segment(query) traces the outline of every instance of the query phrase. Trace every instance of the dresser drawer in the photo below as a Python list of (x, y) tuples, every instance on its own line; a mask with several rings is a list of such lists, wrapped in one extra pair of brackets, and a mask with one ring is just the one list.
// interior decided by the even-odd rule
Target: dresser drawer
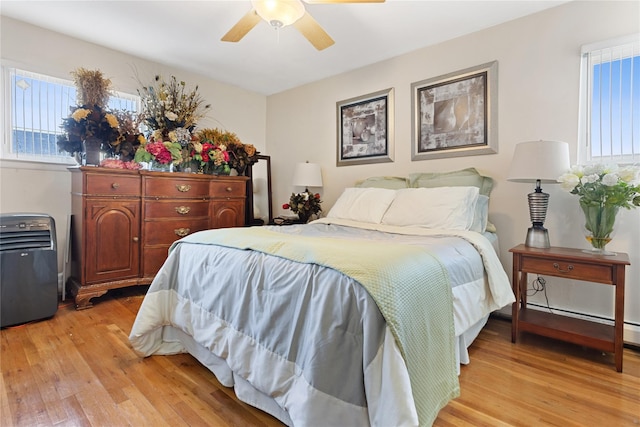
[(230, 197), (245, 197), (246, 189), (246, 181), (212, 181), (210, 185), (211, 185), (211, 197), (219, 198)]
[(604, 283), (613, 283), (612, 270), (608, 265), (586, 263), (571, 261), (560, 261), (550, 258), (545, 258), (522, 256), (522, 262), (521, 271), (555, 276), (569, 278), (579, 280), (598, 281)]
[(179, 219), (180, 218), (190, 219), (194, 218), (203, 217), (208, 218), (209, 212), (209, 202), (201, 200), (181, 200), (177, 201), (173, 200), (156, 200), (152, 201), (146, 201), (144, 205), (145, 207), (144, 213), (146, 218), (150, 219), (165, 218)]
[(146, 197), (163, 198), (198, 198), (205, 199), (209, 197), (209, 180), (165, 177), (146, 177), (144, 181), (144, 192)]
[(169, 244), (179, 239), (195, 232), (205, 230), (209, 228), (209, 219), (201, 219), (203, 220), (165, 221), (147, 221), (144, 225), (144, 239), (145, 245), (156, 245)]
[(132, 176), (113, 174), (107, 175), (97, 174), (86, 174), (86, 191), (88, 195), (107, 196), (140, 196), (141, 189), (140, 178), (137, 174)]

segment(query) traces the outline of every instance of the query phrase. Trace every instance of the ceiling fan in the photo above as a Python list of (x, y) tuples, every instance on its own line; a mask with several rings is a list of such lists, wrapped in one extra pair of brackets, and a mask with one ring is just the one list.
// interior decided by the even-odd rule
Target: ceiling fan
[[(245, 15), (222, 37), (221, 41), (232, 42), (238, 42), (263, 19), (275, 29), (279, 29), (292, 24), (317, 50), (322, 50), (334, 44), (334, 41), (305, 9), (304, 4), (299, 0), (251, 0), (253, 8)], [(386, 0), (304, 0), (308, 4), (320, 3), (381, 3)]]

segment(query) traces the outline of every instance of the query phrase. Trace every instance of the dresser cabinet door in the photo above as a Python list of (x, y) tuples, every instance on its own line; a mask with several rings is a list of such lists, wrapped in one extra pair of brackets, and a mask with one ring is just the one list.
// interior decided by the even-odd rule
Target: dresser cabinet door
[(140, 226), (140, 202), (136, 201), (87, 199), (86, 208), (86, 261), (85, 266), (86, 282), (90, 283), (118, 279), (122, 279), (139, 276), (140, 244), (139, 240)]
[(212, 200), (212, 221), (211, 228), (220, 228), (239, 227), (244, 225), (245, 219), (245, 215), (244, 211), (245, 207), (245, 199), (230, 199), (228, 200)]

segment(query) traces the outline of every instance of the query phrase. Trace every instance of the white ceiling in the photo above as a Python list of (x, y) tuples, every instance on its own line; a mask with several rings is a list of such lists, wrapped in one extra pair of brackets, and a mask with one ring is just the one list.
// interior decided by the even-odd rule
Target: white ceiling
[(318, 52), (294, 27), (286, 27), (278, 32), (262, 21), (238, 43), (221, 42), (220, 38), (251, 8), (250, 0), (204, 1), (102, 1), (96, 0), (74, 1), (19, 1), (1, 0), (0, 14), (156, 62), (190, 70), (217, 80), (268, 95), (384, 60), (411, 51), (486, 28), (561, 4), (567, 1), (508, 1), (450, 1), (388, 0), (384, 3), (352, 4), (304, 4), (307, 10), (335, 41), (335, 45)]

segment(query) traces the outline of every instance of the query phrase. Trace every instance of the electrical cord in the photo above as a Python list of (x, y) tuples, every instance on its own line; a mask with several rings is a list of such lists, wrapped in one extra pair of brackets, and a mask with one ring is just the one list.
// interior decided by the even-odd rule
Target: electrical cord
[(546, 302), (546, 306), (549, 312), (554, 313), (550, 307), (548, 297), (546, 290), (546, 281), (542, 276), (537, 275), (536, 279), (531, 282), (531, 288), (527, 288), (527, 296), (533, 296), (539, 292), (543, 292)]

